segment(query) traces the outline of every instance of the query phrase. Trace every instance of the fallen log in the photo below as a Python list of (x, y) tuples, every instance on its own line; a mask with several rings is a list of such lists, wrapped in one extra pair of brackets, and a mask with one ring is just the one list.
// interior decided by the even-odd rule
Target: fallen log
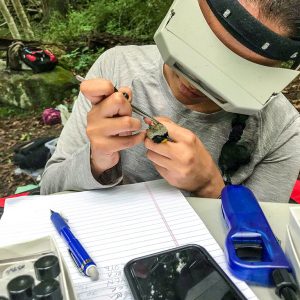
[(25, 46), (34, 47), (38, 47), (42, 45), (50, 45), (56, 46), (62, 49), (66, 49), (66, 47), (64, 45), (55, 43), (51, 43), (40, 41), (36, 41), (20, 40), (13, 39), (7, 38), (0, 38), (0, 51), (6, 51), (9, 46), (14, 42), (18, 41), (22, 42)]
[(87, 46), (91, 49), (93, 49), (103, 47), (107, 49), (119, 45), (139, 45), (152, 44), (155, 42), (151, 39), (139, 39), (117, 35), (113, 35), (109, 33), (104, 32), (102, 33), (95, 33), (89, 36), (87, 40)]

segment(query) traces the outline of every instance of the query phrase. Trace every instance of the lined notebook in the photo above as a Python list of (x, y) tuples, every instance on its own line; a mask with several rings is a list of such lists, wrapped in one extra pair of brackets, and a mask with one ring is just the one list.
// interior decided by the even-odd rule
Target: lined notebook
[[(130, 260), (137, 257), (182, 245), (193, 243), (203, 246), (230, 276), (223, 252), (198, 216), (190, 206), (181, 192), (169, 185), (163, 180), (116, 187), (112, 189), (45, 196), (39, 196), (29, 197), (25, 200), (17, 199), (7, 200), (5, 211), (0, 223), (0, 245), (18, 242), (49, 234), (54, 236), (70, 271), (78, 299), (117, 300), (133, 300), (132, 296), (123, 273), (123, 267)], [(65, 243), (55, 230), (50, 220), (50, 209), (61, 213), (68, 221), (73, 232), (84, 246), (97, 265), (100, 271), (100, 278), (97, 282), (93, 282), (79, 273), (69, 255)], [(232, 277), (234, 282), (248, 299), (258, 299), (245, 283)]]

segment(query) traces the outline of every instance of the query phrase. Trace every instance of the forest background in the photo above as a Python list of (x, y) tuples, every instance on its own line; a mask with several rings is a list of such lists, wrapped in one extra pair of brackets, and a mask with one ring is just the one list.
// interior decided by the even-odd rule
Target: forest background
[[(6, 44), (12, 40), (33, 41), (53, 51), (57, 57), (61, 66), (77, 74), (84, 75), (99, 55), (109, 48), (121, 44), (152, 44), (154, 33), (173, 1), (171, 0), (49, 0), (0, 0), (0, 59), (6, 60)], [(15, 167), (12, 160), (14, 146), (40, 136), (58, 136), (62, 128), (62, 125), (48, 126), (42, 123), (41, 115), (46, 106), (39, 107), (34, 110), (25, 110), (0, 103), (0, 197), (14, 193), (17, 187), (31, 183), (37, 183), (29, 176), (23, 174), (19, 175), (14, 174)], [(296, 108), (300, 111), (300, 87), (299, 80), (295, 80), (284, 92)], [(74, 100), (70, 95), (70, 99), (60, 99), (61, 102), (72, 104)], [(49, 107), (52, 103), (53, 99), (49, 99)]]

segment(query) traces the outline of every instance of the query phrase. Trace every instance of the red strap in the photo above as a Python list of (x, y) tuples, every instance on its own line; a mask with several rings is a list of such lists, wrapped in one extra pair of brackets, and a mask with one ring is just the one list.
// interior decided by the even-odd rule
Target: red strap
[(300, 205), (300, 180), (297, 180), (293, 190), (290, 198), (299, 203)]
[(28, 54), (26, 54), (26, 58), (32, 62), (36, 61), (36, 57), (32, 55)]
[(50, 57), (50, 61), (52, 62), (56, 62), (56, 58), (53, 53), (46, 49), (46, 50), (43, 51)]

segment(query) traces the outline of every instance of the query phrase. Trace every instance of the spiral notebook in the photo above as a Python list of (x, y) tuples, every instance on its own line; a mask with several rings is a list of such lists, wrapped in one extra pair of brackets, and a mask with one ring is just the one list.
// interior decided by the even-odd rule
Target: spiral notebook
[[(169, 185), (163, 180), (120, 186), (111, 189), (46, 196), (33, 196), (23, 200), (16, 198), (7, 201), (4, 214), (0, 222), (0, 245), (18, 242), (46, 235), (53, 235), (69, 268), (71, 276), (78, 298), (83, 300), (96, 299), (106, 300), (111, 299), (132, 300), (132, 296), (123, 273), (123, 267), (130, 260), (137, 257), (182, 245), (193, 243), (203, 246), (229, 275), (223, 252), (198, 216), (191, 207), (180, 191)], [(68, 221), (73, 232), (84, 246), (97, 265), (100, 271), (100, 280), (93, 282), (79, 273), (69, 255), (65, 243), (55, 230), (50, 220), (50, 209), (60, 212)], [(257, 299), (251, 289), (243, 282), (231, 277), (234, 282), (248, 299)]]

